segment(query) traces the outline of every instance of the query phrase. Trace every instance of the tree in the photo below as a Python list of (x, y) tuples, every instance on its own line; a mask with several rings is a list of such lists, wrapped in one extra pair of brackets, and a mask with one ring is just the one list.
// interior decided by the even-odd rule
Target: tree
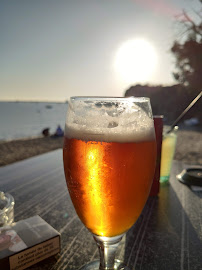
[[(198, 91), (202, 89), (202, 8), (199, 12), (195, 12), (196, 17), (195, 20), (189, 16), (188, 16), (187, 12), (183, 11), (180, 15), (177, 20), (182, 26), (183, 31), (181, 35), (181, 38), (175, 41), (171, 49), (172, 53), (175, 55), (176, 61), (176, 72), (173, 73), (175, 79), (180, 83), (185, 86)], [(200, 4), (202, 4), (202, 0), (200, 0)]]

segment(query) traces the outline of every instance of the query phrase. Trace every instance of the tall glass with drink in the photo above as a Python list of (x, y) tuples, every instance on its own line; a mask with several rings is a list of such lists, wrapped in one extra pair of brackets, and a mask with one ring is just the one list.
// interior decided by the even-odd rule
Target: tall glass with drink
[(168, 128), (170, 127), (166, 126), (164, 128), (163, 140), (162, 143), (161, 162), (160, 181), (162, 183), (167, 183), (169, 179), (172, 165), (173, 159), (175, 152), (177, 137), (178, 126), (176, 126), (168, 133), (166, 132), (170, 129)]
[(64, 167), (67, 185), (73, 204), (80, 219), (93, 235), (100, 252), (100, 262), (92, 262), (82, 269), (117, 269), (120, 263), (115, 260), (115, 255), (116, 249), (123, 235), (135, 222), (138, 218), (147, 200), (151, 187), (156, 160), (156, 151), (155, 136), (152, 115), (149, 99), (145, 98), (119, 98), (97, 97), (72, 97), (69, 103), (65, 131), (64, 149), (63, 153), (64, 161)]

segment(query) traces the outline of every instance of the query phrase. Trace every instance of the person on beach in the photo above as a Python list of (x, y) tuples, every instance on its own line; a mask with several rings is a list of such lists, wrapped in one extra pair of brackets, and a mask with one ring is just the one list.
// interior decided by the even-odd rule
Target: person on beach
[(50, 135), (49, 132), (49, 128), (46, 128), (42, 130), (42, 134), (44, 137), (48, 137)]
[(64, 133), (60, 125), (59, 124), (54, 135), (56, 137), (61, 137), (65, 134)]

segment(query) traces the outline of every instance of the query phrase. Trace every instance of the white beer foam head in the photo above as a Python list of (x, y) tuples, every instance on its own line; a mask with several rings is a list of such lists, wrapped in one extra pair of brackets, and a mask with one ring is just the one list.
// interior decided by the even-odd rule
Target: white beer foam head
[[(99, 98), (89, 99), (81, 98), (69, 104), (65, 129), (65, 136), (69, 138), (81, 139), (87, 141), (91, 140), (95, 141), (116, 142), (138, 142), (148, 140), (152, 140), (154, 137), (153, 119), (151, 117), (151, 109), (147, 98), (118, 98), (97, 99)], [(149, 108), (149, 115), (141, 108)]]

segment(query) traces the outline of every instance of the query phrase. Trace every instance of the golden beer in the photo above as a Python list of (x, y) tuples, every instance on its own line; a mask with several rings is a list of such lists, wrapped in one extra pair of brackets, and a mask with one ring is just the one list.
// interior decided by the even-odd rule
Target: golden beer
[(152, 138), (149, 140), (133, 142), (110, 142), (92, 141), (70, 138), (65, 137), (63, 152), (64, 167), (67, 185), (70, 193), (71, 198), (78, 215), (84, 224), (90, 231), (96, 235), (110, 237), (122, 234), (130, 228), (135, 222), (139, 216), (147, 200), (152, 182), (156, 159), (156, 147), (155, 140)]
[(127, 98), (111, 97), (71, 97), (68, 108), (65, 126), (65, 132), (63, 152), (64, 170), (68, 189), (74, 206), (79, 217), (84, 224), (93, 234), (99, 250), (100, 257), (100, 261), (92, 261), (80, 269), (84, 270), (107, 269), (126, 269), (123, 263), (115, 259), (116, 250), (124, 234), (135, 222), (139, 217), (149, 195), (154, 173), (156, 160), (156, 153), (155, 134), (151, 108), (149, 99), (144, 97), (140, 98), (131, 97)]

